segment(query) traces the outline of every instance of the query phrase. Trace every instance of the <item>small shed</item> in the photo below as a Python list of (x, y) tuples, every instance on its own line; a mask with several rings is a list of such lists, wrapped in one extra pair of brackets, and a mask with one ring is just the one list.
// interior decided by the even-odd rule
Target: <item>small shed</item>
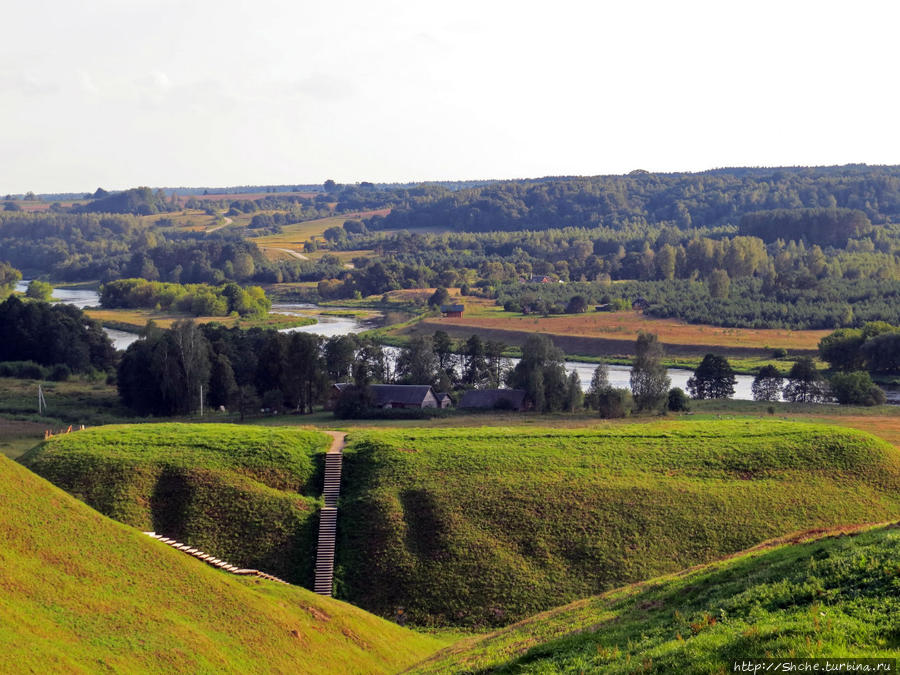
[(452, 405), (452, 400), (449, 394), (445, 392), (438, 392), (436, 396), (438, 403), (438, 407), (442, 409), (450, 408)]
[(464, 308), (464, 304), (449, 304), (441, 306), (441, 312), (443, 317), (448, 318), (461, 318), (463, 314)]

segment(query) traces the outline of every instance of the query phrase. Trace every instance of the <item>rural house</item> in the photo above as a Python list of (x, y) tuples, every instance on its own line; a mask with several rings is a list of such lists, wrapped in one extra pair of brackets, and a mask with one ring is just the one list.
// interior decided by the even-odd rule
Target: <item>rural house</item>
[(437, 399), (438, 403), (438, 407), (444, 409), (448, 408), (452, 406), (452, 400), (447, 392), (441, 392), (436, 394)]
[(507, 410), (520, 411), (527, 409), (526, 394), (525, 390), (515, 389), (487, 389), (485, 390), (470, 390), (465, 393), (459, 403), (458, 408)]
[[(430, 408), (447, 407), (439, 404), (438, 396), (430, 385), (408, 385), (374, 384), (369, 386), (374, 398), (376, 408)], [(351, 383), (336, 383), (333, 388), (333, 398), (335, 402), (342, 391), (351, 386)]]
[(441, 306), (441, 312), (443, 317), (448, 318), (461, 318), (464, 310), (464, 304), (448, 304)]

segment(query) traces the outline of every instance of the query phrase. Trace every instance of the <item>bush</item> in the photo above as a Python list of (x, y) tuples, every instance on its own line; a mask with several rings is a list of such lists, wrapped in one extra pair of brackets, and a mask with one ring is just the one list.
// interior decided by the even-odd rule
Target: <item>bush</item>
[(41, 380), (48, 379), (47, 370), (40, 365), (32, 361), (8, 361), (6, 362), (0, 362), (0, 377), (6, 377), (24, 379), (32, 379)]
[(832, 376), (830, 380), (831, 391), (838, 403), (845, 405), (858, 405), (871, 406), (884, 404), (886, 399), (885, 395), (881, 388), (874, 384), (867, 372), (863, 371), (857, 371), (849, 373), (838, 373)]
[(670, 411), (676, 412), (689, 410), (689, 398), (685, 392), (680, 388), (676, 387), (669, 390), (667, 406)]
[(624, 417), (630, 412), (633, 407), (634, 403), (631, 392), (626, 389), (610, 388), (598, 393), (597, 398), (597, 407), (600, 417), (607, 418), (619, 418)]
[(50, 370), (48, 377), (50, 380), (59, 382), (68, 380), (71, 375), (71, 369), (65, 364), (55, 364)]

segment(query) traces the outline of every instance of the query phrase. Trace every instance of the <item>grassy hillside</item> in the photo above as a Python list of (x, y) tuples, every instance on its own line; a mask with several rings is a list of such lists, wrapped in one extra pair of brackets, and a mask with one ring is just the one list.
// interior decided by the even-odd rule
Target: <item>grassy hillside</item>
[(160, 532), (239, 565), (260, 569), (302, 585), (312, 585), (322, 464), (315, 456), (325, 452), (331, 440), (319, 432), (218, 424), (169, 424), (112, 425), (52, 438), (22, 456), (21, 461), (32, 470), (109, 517), (141, 529)]
[(836, 427), (755, 419), (742, 421), (666, 422), (624, 425), (605, 429), (467, 428), (354, 432), (346, 452), (337, 554), (338, 596), (381, 615), (392, 616), (401, 606), (412, 620), (423, 624), (500, 625), (568, 601), (714, 559), (787, 532), (847, 523), (883, 521), (900, 515), (900, 452), (866, 433)]
[(349, 606), (295, 587), (228, 575), (102, 516), (8, 459), (0, 457), (0, 652), (0, 672), (93, 672), (104, 671), (222, 673), (282, 672), (301, 673), (392, 673), (424, 657), (442, 645)]
[(463, 640), (411, 671), (417, 673), (540, 673), (583, 672), (730, 673), (736, 660), (765, 657), (900, 657), (900, 533), (894, 525), (851, 534), (831, 532), (807, 542), (777, 542), (733, 558), (696, 569), (617, 590), (553, 610), (491, 634)]

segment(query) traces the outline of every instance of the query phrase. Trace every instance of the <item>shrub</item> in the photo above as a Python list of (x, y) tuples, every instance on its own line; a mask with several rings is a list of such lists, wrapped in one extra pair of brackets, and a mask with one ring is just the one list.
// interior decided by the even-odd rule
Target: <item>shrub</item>
[(667, 408), (671, 411), (676, 412), (689, 410), (689, 398), (685, 392), (680, 388), (676, 387), (669, 390)]
[(874, 384), (867, 372), (863, 371), (856, 371), (849, 373), (837, 373), (831, 377), (830, 382), (831, 390), (838, 403), (845, 405), (858, 405), (871, 406), (884, 404), (886, 397), (881, 388)]
[(6, 362), (0, 362), (0, 377), (6, 377), (24, 379), (36, 379), (38, 380), (47, 379), (47, 370), (40, 365), (32, 361), (8, 361)]
[(619, 418), (624, 417), (630, 412), (633, 407), (634, 403), (631, 392), (627, 389), (611, 388), (599, 393), (597, 397), (597, 407), (600, 417), (607, 418)]

